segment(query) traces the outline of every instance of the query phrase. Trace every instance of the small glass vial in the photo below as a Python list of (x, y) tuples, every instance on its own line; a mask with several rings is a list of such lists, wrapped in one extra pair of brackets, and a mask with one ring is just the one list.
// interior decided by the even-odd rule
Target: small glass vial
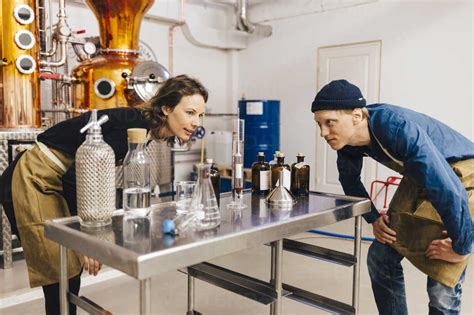
[(298, 153), (297, 158), (297, 162), (292, 164), (291, 169), (291, 192), (296, 196), (305, 196), (309, 195), (309, 186), (310, 166), (305, 163), (304, 160), (305, 156), (301, 153)]
[(220, 206), (220, 175), (219, 170), (213, 161), (213, 159), (206, 159), (206, 163), (211, 165), (209, 175), (214, 191), (218, 205)]
[(124, 181), (123, 198), (124, 218), (142, 217), (149, 215), (151, 208), (150, 166), (150, 160), (146, 152), (146, 129), (140, 128), (132, 128), (127, 130), (128, 136), (128, 151), (123, 163), (123, 175)]
[(266, 194), (270, 192), (271, 184), (271, 176), (270, 165), (264, 161), (265, 157), (263, 152), (259, 152), (257, 156), (258, 157), (258, 161), (252, 164), (252, 192), (256, 194)]
[(280, 185), (279, 180), (280, 176), (280, 172), (283, 172), (283, 186), (289, 190), (290, 190), (291, 174), (290, 166), (289, 165), (284, 163), (285, 156), (284, 153), (280, 152), (276, 155), (277, 163), (271, 166), (271, 171), (272, 189)]

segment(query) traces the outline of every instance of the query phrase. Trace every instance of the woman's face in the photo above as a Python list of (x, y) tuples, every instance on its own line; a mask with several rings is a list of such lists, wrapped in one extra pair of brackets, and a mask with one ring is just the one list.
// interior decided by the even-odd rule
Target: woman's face
[(329, 145), (334, 150), (342, 149), (345, 145), (350, 144), (354, 135), (355, 131), (353, 116), (342, 111), (334, 110), (323, 110), (314, 112), (314, 119), (320, 128), (320, 136), (324, 138)]
[(167, 117), (167, 136), (175, 136), (184, 141), (189, 141), (195, 130), (199, 125), (200, 121), (205, 109), (205, 101), (201, 94), (194, 94), (192, 95), (182, 97), (181, 101), (172, 109), (166, 106), (162, 108), (163, 112)]

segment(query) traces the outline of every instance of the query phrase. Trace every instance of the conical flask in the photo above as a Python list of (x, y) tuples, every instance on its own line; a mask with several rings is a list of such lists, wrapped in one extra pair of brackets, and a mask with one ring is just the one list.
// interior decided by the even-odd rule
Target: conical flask
[(191, 208), (195, 213), (196, 217), (194, 221), (194, 226), (196, 230), (208, 230), (217, 227), (221, 221), (220, 211), (212, 184), (209, 176), (210, 172), (211, 164), (199, 163), (201, 164), (197, 164), (198, 176), (197, 184), (194, 191), (191, 203)]

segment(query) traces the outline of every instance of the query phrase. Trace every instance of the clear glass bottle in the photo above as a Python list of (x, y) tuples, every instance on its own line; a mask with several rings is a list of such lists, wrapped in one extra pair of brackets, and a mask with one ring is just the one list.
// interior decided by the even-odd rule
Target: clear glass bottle
[(277, 163), (271, 166), (271, 171), (272, 189), (281, 184), (279, 181), (280, 176), (280, 172), (283, 172), (283, 184), (285, 188), (290, 189), (291, 175), (290, 165), (284, 163), (285, 156), (284, 153), (280, 152), (276, 155)]
[(215, 228), (220, 224), (221, 220), (220, 211), (211, 181), (209, 174), (211, 165), (200, 163), (196, 165), (197, 167), (198, 177), (191, 204), (191, 208), (195, 213), (194, 226), (196, 230), (206, 230)]
[(76, 172), (77, 202), (77, 209), (81, 226), (88, 228), (100, 227), (108, 225), (112, 223), (112, 216), (115, 209), (115, 156), (113, 150), (103, 139), (100, 125), (108, 121), (108, 115), (103, 115), (97, 121), (97, 110), (92, 110), (91, 117), (89, 123), (81, 129), (81, 133), (88, 131), (85, 142), (77, 149), (75, 162)]
[(309, 195), (309, 186), (310, 166), (305, 163), (304, 160), (305, 156), (301, 153), (298, 153), (297, 158), (297, 162), (292, 164), (291, 169), (291, 192), (296, 196), (305, 196)]
[(206, 159), (206, 163), (211, 165), (210, 170), (210, 174), (209, 174), (212, 185), (214, 189), (214, 191), (218, 205), (220, 206), (220, 175), (219, 170), (216, 165), (217, 164), (213, 163), (213, 159)]
[(252, 164), (252, 192), (256, 194), (266, 194), (270, 192), (271, 185), (270, 181), (271, 177), (270, 165), (267, 163), (265, 163), (265, 159), (264, 152), (259, 152), (257, 156), (258, 157), (258, 161)]
[(150, 160), (146, 152), (146, 129), (140, 128), (132, 128), (127, 130), (128, 136), (128, 151), (123, 163), (123, 177), (124, 181), (123, 198), (124, 218), (142, 217), (147, 216), (150, 212), (151, 208), (150, 165)]

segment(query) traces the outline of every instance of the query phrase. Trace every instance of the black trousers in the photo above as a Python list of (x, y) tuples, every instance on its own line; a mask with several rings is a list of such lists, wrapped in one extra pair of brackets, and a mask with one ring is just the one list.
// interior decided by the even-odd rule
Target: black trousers
[[(43, 289), (45, 300), (45, 310), (47, 315), (60, 315), (59, 290), (59, 283), (55, 283), (48, 285), (42, 287)], [(69, 280), (69, 291), (73, 294), (78, 295), (80, 287), (82, 270), (78, 275), (70, 279)], [(76, 305), (69, 303), (69, 315), (76, 315)]]

